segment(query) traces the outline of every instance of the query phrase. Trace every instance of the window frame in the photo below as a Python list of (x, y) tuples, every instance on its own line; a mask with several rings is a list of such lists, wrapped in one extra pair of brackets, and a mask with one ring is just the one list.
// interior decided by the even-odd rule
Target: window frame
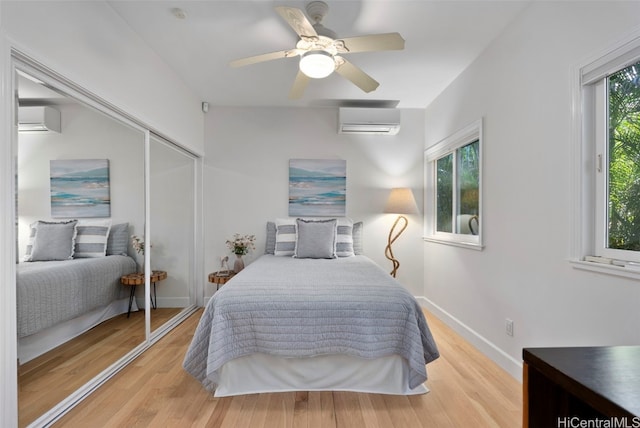
[[(424, 240), (432, 242), (479, 250), (484, 249), (483, 232), (483, 171), (484, 167), (483, 144), (483, 122), (482, 118), (468, 125), (437, 143), (424, 151), (425, 188), (424, 201)], [(437, 197), (436, 188), (437, 161), (446, 156), (453, 153), (454, 163), (458, 162), (457, 150), (477, 140), (478, 142), (479, 168), (478, 207), (478, 227), (480, 232), (476, 235), (436, 231), (436, 203)], [(458, 191), (454, 191), (454, 198), (457, 198)]]
[[(572, 253), (570, 261), (578, 268), (625, 277), (640, 279), (640, 270), (627, 262), (640, 262), (640, 251), (613, 249), (607, 247), (608, 226), (608, 136), (608, 77), (626, 67), (640, 61), (640, 31), (598, 55), (590, 61), (578, 67), (574, 73), (573, 98), (573, 138), (572, 158), (574, 159), (572, 177), (573, 210), (572, 217), (575, 221), (572, 233)], [(597, 257), (592, 261), (586, 261), (591, 257)], [(595, 259), (602, 263), (594, 263)], [(611, 264), (611, 260), (615, 260), (615, 264)]]

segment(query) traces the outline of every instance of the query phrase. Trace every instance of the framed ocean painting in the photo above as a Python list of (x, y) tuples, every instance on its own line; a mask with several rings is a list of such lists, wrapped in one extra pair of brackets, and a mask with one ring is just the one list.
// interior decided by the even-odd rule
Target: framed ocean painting
[(80, 159), (72, 160), (50, 160), (50, 169), (51, 217), (56, 218), (110, 217), (110, 198), (109, 163), (107, 159), (88, 160)]
[(329, 216), (334, 217), (346, 215), (346, 160), (332, 159), (328, 160), (308, 159), (291, 159), (289, 165), (289, 216)]

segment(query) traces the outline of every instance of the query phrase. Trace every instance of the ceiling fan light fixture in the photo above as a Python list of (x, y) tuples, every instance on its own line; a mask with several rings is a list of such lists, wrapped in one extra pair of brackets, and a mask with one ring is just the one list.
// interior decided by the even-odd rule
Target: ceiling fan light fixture
[(310, 51), (303, 54), (300, 60), (299, 67), (302, 72), (308, 77), (317, 79), (327, 77), (334, 71), (336, 66), (334, 58), (330, 53), (320, 50), (313, 51)]

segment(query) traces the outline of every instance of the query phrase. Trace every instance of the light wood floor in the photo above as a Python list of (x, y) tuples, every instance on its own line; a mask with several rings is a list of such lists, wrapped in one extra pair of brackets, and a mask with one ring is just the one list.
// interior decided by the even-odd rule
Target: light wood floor
[[(145, 337), (144, 322), (144, 311), (132, 312), (129, 319), (124, 313), (102, 323), (68, 342), (18, 367), (18, 386), (19, 426), (23, 427), (32, 422), (77, 389), (143, 342)], [(152, 311), (151, 322), (152, 331), (159, 327), (178, 313), (181, 309), (173, 308), (159, 308)]]
[(54, 425), (60, 427), (234, 427), (242, 428), (287, 427), (327, 428), (332, 427), (376, 427), (380, 428), (451, 427), (519, 427), (522, 422), (522, 396), (521, 385), (432, 315), (425, 313), (441, 353), (440, 358), (427, 366), (429, 393), (415, 396), (400, 396), (339, 392), (312, 392), (260, 394), (221, 398), (214, 398), (180, 367), (201, 313), (197, 312), (160, 341)]

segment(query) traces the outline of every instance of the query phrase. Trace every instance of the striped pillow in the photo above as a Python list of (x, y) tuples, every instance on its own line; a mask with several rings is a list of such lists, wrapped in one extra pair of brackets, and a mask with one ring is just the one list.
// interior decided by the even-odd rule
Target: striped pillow
[(274, 254), (276, 256), (287, 256), (291, 257), (295, 254), (296, 238), (297, 237), (296, 230), (296, 219), (276, 219), (276, 240)]
[(111, 219), (103, 220), (80, 220), (76, 226), (77, 232), (75, 243), (75, 249), (74, 258), (89, 258), (104, 257), (106, 253), (108, 238), (111, 225)]
[(336, 240), (336, 253), (337, 257), (349, 257), (355, 255), (354, 251), (353, 232), (353, 222), (349, 219), (339, 218), (338, 220)]
[(25, 252), (25, 255), (23, 259), (25, 261), (31, 261), (31, 255), (33, 248), (33, 246), (35, 239), (37, 229), (37, 222), (38, 224), (37, 220), (36, 222), (30, 224), (29, 229), (29, 234)]

